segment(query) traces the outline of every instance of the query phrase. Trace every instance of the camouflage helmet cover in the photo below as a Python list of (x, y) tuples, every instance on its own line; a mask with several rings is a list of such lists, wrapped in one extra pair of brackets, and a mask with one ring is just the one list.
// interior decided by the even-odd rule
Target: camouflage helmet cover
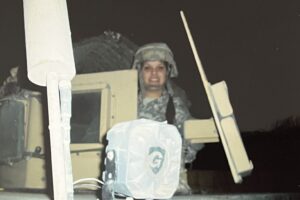
[(141, 69), (141, 66), (144, 61), (155, 61), (157, 60), (167, 62), (169, 65), (169, 77), (173, 78), (178, 76), (178, 72), (177, 68), (172, 51), (171, 50), (165, 43), (152, 43), (141, 46), (138, 50), (137, 50), (134, 57), (133, 68), (139, 70)]

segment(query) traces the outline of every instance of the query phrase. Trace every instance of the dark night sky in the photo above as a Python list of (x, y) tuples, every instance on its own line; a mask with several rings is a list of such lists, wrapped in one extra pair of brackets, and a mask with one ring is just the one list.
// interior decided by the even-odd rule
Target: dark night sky
[[(180, 76), (177, 82), (185, 89), (193, 104), (192, 111), (193, 115), (199, 118), (210, 117), (209, 107), (204, 97), (204, 92), (178, 10), (184, 10), (209, 81), (213, 83), (225, 80), (228, 86), (231, 100), (240, 129), (245, 131), (261, 129), (267, 129), (277, 120), (283, 119), (292, 115), (300, 116), (300, 81), (299, 77), (300, 51), (300, 1), (258, 0), (243, 0), (239, 1), (227, 0), (192, 0), (188, 1), (162, 0), (154, 0), (150, 1), (142, 0), (87, 0), (68, 0), (70, 23), (73, 41), (77, 42), (83, 39), (102, 34), (104, 30), (112, 30), (120, 33), (139, 45), (149, 42), (164, 41), (173, 49), (179, 69)], [(3, 0), (0, 9), (0, 29), (1, 41), (0, 51), (1, 83), (8, 75), (8, 69), (16, 65), (26, 66), (26, 60), (24, 43), (23, 10), (21, 0)]]

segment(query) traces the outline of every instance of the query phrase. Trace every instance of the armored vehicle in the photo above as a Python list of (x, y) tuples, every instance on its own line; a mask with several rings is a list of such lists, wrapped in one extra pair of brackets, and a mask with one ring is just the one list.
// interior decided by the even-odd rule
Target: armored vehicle
[[(160, 150), (161, 155), (165, 153), (167, 158), (163, 165), (165, 173), (171, 171), (172, 165), (180, 165), (180, 159), (172, 160), (172, 153), (180, 155), (181, 151), (168, 152), (155, 143), (150, 152), (144, 152), (135, 151), (130, 159), (117, 157), (122, 153), (129, 151), (136, 142), (129, 145), (124, 149), (116, 148), (106, 152), (108, 160), (103, 162), (106, 134), (117, 124), (137, 119), (137, 104), (138, 82), (137, 72), (130, 66), (136, 46), (118, 33), (106, 32), (100, 37), (90, 39), (74, 45), (74, 51), (72, 48), (65, 2), (57, 3), (48, 0), (48, 5), (55, 9), (48, 9), (39, 2), (24, 2), (24, 11), (28, 78), (34, 83), (41, 86), (47, 86), (47, 96), (48, 111), (46, 107), (45, 94), (23, 89), (2, 98), (0, 104), (1, 141), (0, 168), (1, 179), (0, 186), (4, 188), (19, 188), (42, 189), (48, 188), (53, 184), (55, 199), (72, 199), (73, 193), (73, 181), (89, 178), (96, 180), (101, 177), (103, 163), (107, 166), (104, 176), (106, 182), (113, 182), (122, 177), (122, 183), (117, 183), (113, 186), (108, 184), (108, 191), (121, 193), (129, 188), (128, 171), (134, 171), (134, 164), (126, 170), (120, 169), (129, 162), (136, 162), (145, 161), (145, 170), (157, 164), (157, 156), (153, 157), (152, 152)], [(224, 81), (214, 84), (210, 84), (207, 79), (196, 50), (183, 13), (181, 14), (213, 115), (211, 119), (195, 119), (185, 121), (183, 131), (183, 139), (192, 144), (198, 143), (221, 142), (223, 146), (234, 182), (238, 183), (242, 182), (242, 177), (252, 172), (253, 166), (246, 153), (229, 99), (227, 87)], [(151, 184), (151, 189), (157, 184), (169, 185), (168, 180), (159, 181), (158, 176), (165, 177), (156, 170), (153, 174), (138, 182), (147, 184), (155, 178), (155, 183)], [(51, 30), (53, 34), (48, 36), (52, 38), (52, 42), (43, 35), (44, 30)], [(180, 140), (166, 140), (167, 145), (176, 143), (181, 150)], [(139, 183), (133, 187), (139, 193), (138, 197), (143, 197), (143, 191), (139, 191)], [(35, 7), (51, 15), (46, 17), (36, 10)], [(148, 194), (154, 198), (162, 196), (150, 193)], [(114, 136), (117, 144), (124, 143)], [(49, 135), (46, 127), (49, 120)], [(49, 172), (50, 165), (52, 169), (52, 178)], [(139, 179), (144, 172), (134, 178)], [(168, 193), (168, 197), (174, 193)], [(46, 117), (47, 110), (49, 119)]]
[[(138, 83), (136, 70), (130, 69), (130, 64), (136, 45), (118, 33), (106, 32), (102, 35), (73, 45), (77, 71), (81, 74), (76, 75), (72, 82), (72, 107), (71, 130), (71, 143), (70, 148), (71, 152), (73, 176), (74, 180), (86, 178), (100, 178), (103, 165), (103, 151), (106, 144), (105, 135), (109, 129), (118, 123), (137, 119), (137, 101)], [(51, 179), (49, 163), (49, 141), (45, 102), (41, 92), (22, 89), (17, 92), (6, 96), (1, 99), (0, 116), (1, 130), (1, 149), (0, 184), (2, 188), (17, 188), (44, 189), (51, 186)], [(189, 120), (185, 123), (184, 132), (185, 139), (193, 143), (209, 143), (221, 141), (213, 118), (209, 119), (197, 119)], [(224, 122), (223, 126), (230, 129), (230, 134), (224, 135), (228, 143), (226, 147), (232, 156), (229, 161), (233, 163), (239, 171), (233, 176), (245, 173), (252, 169), (247, 158), (239, 153), (245, 151), (237, 128)], [(227, 116), (232, 114), (232, 109), (221, 105), (219, 108), (222, 114)], [(219, 98), (229, 98), (221, 92)], [(234, 182), (240, 182), (242, 178), (237, 178)], [(104, 56), (105, 59), (98, 59), (99, 55)], [(222, 90), (219, 86), (213, 90)], [(113, 59), (117, 57), (122, 59)]]

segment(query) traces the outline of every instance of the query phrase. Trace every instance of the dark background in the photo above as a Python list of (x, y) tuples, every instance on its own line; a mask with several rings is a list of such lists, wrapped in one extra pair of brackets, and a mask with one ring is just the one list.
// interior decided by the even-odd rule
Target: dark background
[[(184, 10), (200, 56), (209, 81), (213, 83), (225, 80), (228, 86), (231, 100), (239, 126), (242, 131), (250, 131), (270, 128), (276, 121), (292, 116), (299, 116), (300, 112), (300, 87), (299, 70), (300, 58), (299, 54), (300, 24), (300, 1), (243, 0), (239, 1), (227, 0), (180, 1), (170, 0), (118, 0), (72, 0), (68, 1), (70, 23), (73, 42), (78, 42), (86, 38), (101, 35), (106, 29), (118, 32), (140, 46), (149, 42), (166, 42), (174, 52), (180, 75), (177, 81), (186, 91), (192, 102), (192, 114), (198, 118), (207, 118), (211, 116), (197, 68), (181, 20), (179, 11)], [(9, 69), (17, 65), (26, 68), (26, 62), (22, 0), (2, 0), (0, 14), (0, 82), (2, 83), (9, 74)]]
[[(209, 81), (213, 83), (225, 80), (228, 86), (231, 102), (234, 109), (237, 122), (241, 130), (247, 152), (255, 167), (252, 175), (245, 180), (243, 185), (239, 186), (233, 185), (221, 144), (208, 144), (197, 156), (192, 168), (208, 170), (215, 170), (212, 175), (205, 176), (192, 174), (195, 180), (201, 182), (191, 184), (200, 185), (207, 181), (201, 188), (211, 188), (206, 184), (213, 182), (212, 188), (216, 191), (227, 192), (231, 191), (260, 192), (274, 192), (299, 191), (299, 127), (289, 126), (272, 129), (275, 122), (291, 116), (300, 117), (300, 81), (299, 77), (300, 51), (300, 0), (280, 0), (217, 0), (192, 0), (188, 1), (162, 0), (68, 0), (70, 26), (74, 43), (102, 34), (106, 30), (111, 30), (120, 33), (138, 45), (142, 45), (149, 42), (166, 42), (174, 52), (180, 75), (176, 81), (185, 89), (192, 102), (192, 114), (198, 118), (208, 118), (212, 116), (206, 99), (205, 94), (180, 16), (179, 11), (184, 10), (200, 56)], [(22, 73), (26, 74), (26, 58), (22, 0), (2, 0), (0, 8), (0, 82), (2, 83), (9, 74), (9, 68), (19, 65)], [(34, 88), (27, 80), (25, 87)], [(41, 89), (37, 85), (34, 89)]]

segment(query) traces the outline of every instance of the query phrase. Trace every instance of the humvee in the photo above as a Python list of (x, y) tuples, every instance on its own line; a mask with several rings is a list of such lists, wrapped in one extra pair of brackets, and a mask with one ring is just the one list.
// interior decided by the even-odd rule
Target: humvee
[[(90, 177), (95, 178), (101, 177), (101, 169), (105, 144), (105, 134), (115, 125), (121, 122), (137, 119), (137, 98), (138, 88), (137, 71), (131, 70), (120, 70), (79, 74), (72, 81), (72, 109), (70, 150), (72, 162), (72, 174), (74, 180)], [(45, 118), (45, 100), (40, 93), (23, 89), (21, 92), (0, 99), (1, 146), (0, 157), (1, 162), (0, 171), (1, 178), (0, 183), (1, 188), (18, 188), (45, 189), (51, 179), (49, 173), (48, 145)], [(211, 85), (207, 82), (204, 88), (208, 90), (208, 98), (212, 100), (211, 106), (214, 114), (212, 119), (187, 120), (184, 125), (184, 138), (192, 143), (222, 142), (235, 183), (241, 182), (243, 176), (249, 174), (253, 167), (246, 154), (233, 114), (233, 110), (230, 104), (225, 81)], [(113, 35), (113, 40), (119, 40), (121, 35)], [(77, 61), (77, 67), (81, 62)]]
[[(137, 97), (138, 87), (137, 74), (136, 70), (128, 69), (80, 74), (75, 76), (72, 82), (72, 107), (71, 130), (71, 152), (73, 175), (74, 180), (90, 177), (97, 178), (101, 177), (101, 163), (103, 156), (101, 154), (104, 149), (106, 132), (114, 125), (126, 121), (137, 119)], [(44, 119), (46, 110), (41, 92), (27, 90), (23, 90), (19, 93), (2, 98), (0, 102), (1, 146), (0, 186), (3, 188), (20, 188), (45, 189), (49, 180), (49, 170), (47, 158), (48, 133), (46, 128), (47, 124)], [(184, 138), (192, 143), (204, 143), (219, 142), (220, 139), (213, 119), (195, 119), (186, 121), (184, 129)], [(239, 140), (234, 136), (228, 135), (228, 140)], [(245, 161), (240, 158), (234, 161), (237, 163)], [(234, 149), (234, 151), (241, 151), (241, 149)]]

